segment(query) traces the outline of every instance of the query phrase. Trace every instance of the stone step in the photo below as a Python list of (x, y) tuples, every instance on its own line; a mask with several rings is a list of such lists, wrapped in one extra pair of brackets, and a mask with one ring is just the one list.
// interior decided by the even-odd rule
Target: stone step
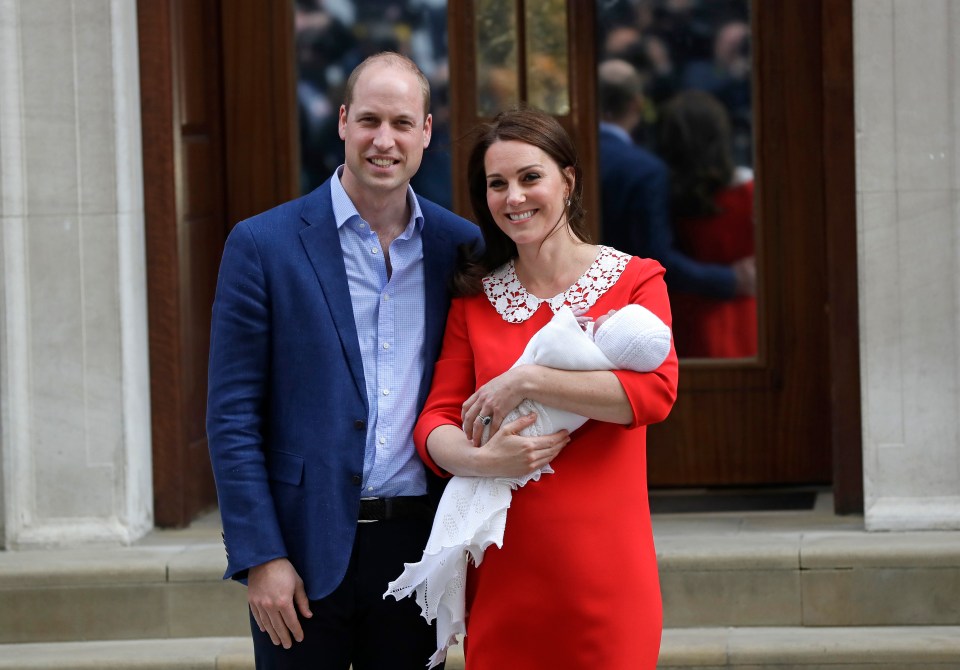
[[(960, 532), (870, 533), (855, 530), (739, 533), (694, 532), (681, 523), (674, 527), (661, 524), (656, 538), (667, 628), (784, 626), (960, 626)], [(154, 540), (143, 545), (123, 548), (109, 547), (62, 550), (0, 552), (0, 643), (246, 636), (248, 629), (244, 588), (221, 580), (225, 560), (220, 543), (173, 544)]]
[[(960, 665), (960, 627), (902, 627), (800, 628), (796, 627), (667, 629), (664, 633), (658, 669), (663, 670), (924, 670), (956, 670)], [(234, 637), (11, 644), (0, 645), (0, 670), (253, 670), (252, 646), (248, 638)], [(447, 665), (448, 670), (463, 670), (463, 658), (460, 647), (451, 650)]]
[(960, 625), (960, 532), (869, 533), (860, 531), (757, 533), (734, 535), (657, 535), (659, 572), (664, 602), (665, 627), (737, 626), (843, 626)]

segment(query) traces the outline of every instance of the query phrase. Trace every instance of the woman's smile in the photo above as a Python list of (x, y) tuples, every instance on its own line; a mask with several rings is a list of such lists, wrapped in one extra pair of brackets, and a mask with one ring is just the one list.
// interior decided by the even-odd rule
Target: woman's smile
[(534, 209), (531, 209), (520, 212), (512, 213), (507, 213), (508, 218), (513, 222), (517, 223), (524, 222), (530, 219), (538, 210)]

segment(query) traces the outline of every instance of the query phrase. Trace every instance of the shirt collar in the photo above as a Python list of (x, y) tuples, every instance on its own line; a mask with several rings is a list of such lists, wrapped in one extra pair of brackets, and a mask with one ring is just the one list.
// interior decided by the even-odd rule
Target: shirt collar
[[(354, 217), (363, 220), (354, 204), (342, 185), (341, 178), (344, 168), (342, 164), (334, 173), (331, 179), (331, 194), (333, 207), (337, 228), (341, 228)], [(411, 223), (418, 232), (423, 230), (423, 215), (419, 203), (411, 186), (408, 184), (406, 197), (411, 211), (411, 218), (400, 238), (408, 237), (412, 230)]]
[(600, 128), (602, 131), (606, 131), (616, 136), (623, 141), (629, 144), (633, 144), (633, 141), (630, 135), (626, 130), (619, 126), (608, 122), (600, 121)]

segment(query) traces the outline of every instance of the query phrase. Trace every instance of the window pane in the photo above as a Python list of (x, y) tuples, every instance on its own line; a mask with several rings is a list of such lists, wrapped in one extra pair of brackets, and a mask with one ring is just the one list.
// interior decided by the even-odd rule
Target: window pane
[(476, 0), (475, 5), (477, 88), (477, 116), (490, 118), (500, 111), (516, 105), (519, 101), (519, 84), (517, 56), (516, 0)]
[(526, 59), (526, 75), (528, 100), (531, 105), (558, 116), (567, 115), (570, 111), (569, 88), (567, 15), (566, 0), (541, 0), (525, 3)]
[[(674, 335), (678, 355), (689, 358), (753, 358), (758, 348), (753, 177), (753, 127), (749, 0), (597, 0), (598, 34), (598, 96), (601, 120), (600, 151), (603, 242), (634, 255), (656, 258), (665, 268), (674, 321)], [(643, 197), (626, 199), (624, 193), (640, 193)]]

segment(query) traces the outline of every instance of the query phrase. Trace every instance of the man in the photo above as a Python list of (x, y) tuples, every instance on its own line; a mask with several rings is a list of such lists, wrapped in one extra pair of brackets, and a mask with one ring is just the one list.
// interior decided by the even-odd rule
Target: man
[(454, 270), (457, 247), (480, 238), (476, 226), (415, 195), (409, 185), (431, 136), (428, 81), (409, 59), (387, 52), (367, 59), (350, 75), (339, 115), (339, 133), (345, 147), (345, 165), (313, 193), (237, 224), (226, 243), (213, 307), (207, 428), (228, 557), (227, 577), (247, 582), (257, 668), (325, 668), (348, 670), (422, 668), (435, 647), (434, 631), (420, 618), (416, 602), (381, 598), (388, 583), (402, 572), (404, 562), (418, 561), (433, 521), (426, 472), (413, 447), (411, 431), (428, 390), (448, 310), (447, 280)]
[(601, 120), (599, 136), (599, 150), (601, 174), (601, 214), (603, 243), (633, 255), (657, 259), (667, 270), (665, 278), (671, 291), (689, 292), (720, 299), (729, 299), (736, 295), (753, 295), (755, 291), (755, 265), (752, 257), (731, 265), (702, 263), (689, 257), (675, 247), (670, 214), (669, 172), (665, 163), (652, 153), (633, 143), (630, 134), (643, 117), (643, 80), (632, 65), (620, 59), (611, 59), (601, 63), (598, 72)]

